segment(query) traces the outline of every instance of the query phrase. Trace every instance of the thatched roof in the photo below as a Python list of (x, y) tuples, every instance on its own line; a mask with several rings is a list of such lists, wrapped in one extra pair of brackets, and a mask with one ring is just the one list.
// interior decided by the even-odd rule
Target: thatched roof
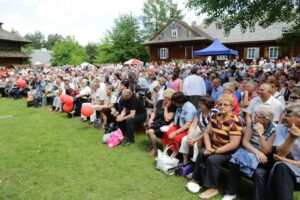
[(0, 58), (28, 58), (30, 57), (25, 54), (21, 52), (17, 51), (5, 51), (1, 50), (0, 53)]

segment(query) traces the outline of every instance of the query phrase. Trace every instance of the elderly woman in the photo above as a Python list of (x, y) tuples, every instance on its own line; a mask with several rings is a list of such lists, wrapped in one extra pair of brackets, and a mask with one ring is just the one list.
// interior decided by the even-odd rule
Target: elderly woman
[(280, 101), (283, 106), (285, 106), (285, 101), (284, 96), (280, 93), (279, 88), (280, 88), (280, 84), (277, 80), (271, 79), (269, 81), (268, 79), (268, 84), (269, 82), (272, 86), (272, 95), (279, 101)]
[(174, 118), (176, 110), (176, 106), (172, 103), (172, 95), (173, 95), (175, 91), (171, 89), (168, 89), (164, 91), (163, 95), (164, 99), (158, 101), (151, 115), (146, 127), (145, 126), (147, 136), (151, 139), (152, 146), (148, 155), (155, 156), (157, 152), (157, 150), (156, 138), (162, 138), (163, 134), (163, 133), (160, 129), (162, 126), (170, 124), (171, 122)]
[(233, 111), (232, 111), (234, 115), (239, 115), (240, 111), (240, 107), (239, 106), (237, 97), (234, 95), (235, 89), (234, 83), (230, 82), (228, 82), (223, 84), (223, 94), (230, 95), (231, 95), (234, 101)]
[(271, 107), (267, 105), (260, 105), (254, 115), (255, 122), (253, 123), (252, 128), (253, 131), (246, 134), (243, 139), (243, 147), (239, 148), (236, 153), (233, 154), (229, 165), (230, 169), (227, 187), (225, 194), (224, 199), (228, 200), (237, 198), (236, 197), (239, 177), (239, 171), (245, 174), (245, 175), (254, 179), (254, 192), (253, 190), (254, 198), (252, 199), (261, 200), (266, 199), (266, 184), (265, 186), (267, 172), (270, 170), (272, 163), (268, 158), (272, 151), (272, 146), (275, 136), (275, 131), (276, 125), (272, 120), (274, 116), (274, 113)]
[(232, 153), (236, 150), (239, 145), (241, 141), (242, 135), (242, 125), (239, 119), (236, 115), (232, 115), (233, 105), (234, 107), (234, 101), (232, 95), (222, 95), (219, 100), (218, 105), (219, 110), (220, 114), (213, 116), (204, 133), (204, 140), (205, 148), (201, 149), (198, 155), (195, 166), (192, 179), (186, 186), (189, 191), (193, 192), (197, 192), (201, 189), (200, 185), (206, 188), (206, 190), (198, 196), (203, 199), (207, 199), (217, 195), (218, 193), (218, 189), (217, 180), (219, 175), (220, 169), (220, 165), (228, 162), (231, 157)]
[(242, 99), (240, 103), (240, 107), (242, 111), (242, 112), (246, 112), (248, 105), (249, 107), (250, 101), (254, 98), (258, 96), (258, 94), (256, 92), (257, 85), (253, 80), (249, 80), (249, 81), (244, 82), (243, 91)]
[(188, 162), (188, 158), (190, 147), (193, 147), (194, 151), (193, 152), (193, 156), (192, 161), (195, 162), (198, 154), (198, 141), (200, 145), (203, 141), (203, 134), (205, 130), (205, 129), (209, 123), (211, 116), (218, 110), (211, 110), (214, 108), (215, 104), (214, 100), (209, 96), (201, 96), (199, 102), (199, 108), (197, 113), (196, 116), (195, 116), (186, 136), (184, 136), (181, 142), (181, 146), (179, 152), (183, 154), (183, 162), (184, 164)]
[(180, 146), (182, 138), (186, 135), (189, 128), (192, 123), (193, 120), (196, 113), (196, 109), (193, 104), (188, 101), (187, 100), (185, 96), (182, 92), (177, 92), (172, 95), (172, 99), (173, 103), (177, 106), (177, 108), (173, 123), (170, 124), (170, 129), (166, 132), (164, 133), (162, 138), (163, 148), (165, 150), (167, 146), (172, 144), (171, 148), (170, 149), (175, 152), (178, 152), (178, 150)]

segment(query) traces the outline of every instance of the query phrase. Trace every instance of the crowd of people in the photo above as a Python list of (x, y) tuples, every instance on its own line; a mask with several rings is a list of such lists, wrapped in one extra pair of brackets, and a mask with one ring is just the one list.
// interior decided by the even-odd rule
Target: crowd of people
[[(78, 67), (68, 66), (60, 67), (22, 68), (1, 76), (0, 89), (1, 96), (14, 99), (27, 97), (27, 106), (39, 107), (45, 105), (51, 105), (50, 112), (67, 112), (68, 117), (80, 117), (81, 121), (93, 124), (101, 124), (97, 128), (104, 130), (113, 127), (120, 127), (124, 136), (122, 146), (126, 147), (135, 143), (135, 133), (138, 126), (143, 126), (146, 134), (150, 140), (149, 156), (156, 156), (158, 148), (161, 142), (163, 150), (169, 147), (173, 154), (182, 159), (182, 164), (194, 163), (194, 171), (186, 177), (190, 179), (186, 185), (188, 191), (197, 193), (204, 189), (199, 198), (208, 199), (218, 194), (218, 180), (221, 167), (228, 168), (228, 178), (224, 193), (223, 200), (235, 199), (237, 194), (240, 174), (253, 179), (253, 198), (258, 200), (269, 199), (287, 200), (292, 199), (294, 190), (300, 183), (300, 65), (292, 58), (286, 58), (275, 61), (268, 61), (262, 58), (258, 63), (255, 59), (248, 65), (243, 61), (234, 60), (225, 62), (223, 67), (216, 62), (200, 61), (196, 63), (169, 63), (153, 64), (145, 66), (130, 66), (114, 65)], [(72, 96), (74, 101), (72, 108), (66, 111), (60, 96), (65, 94)], [(83, 105), (91, 105), (95, 112), (89, 117), (82, 115), (80, 111)], [(26, 87), (19, 87), (16, 82), (21, 79), (27, 82)]]

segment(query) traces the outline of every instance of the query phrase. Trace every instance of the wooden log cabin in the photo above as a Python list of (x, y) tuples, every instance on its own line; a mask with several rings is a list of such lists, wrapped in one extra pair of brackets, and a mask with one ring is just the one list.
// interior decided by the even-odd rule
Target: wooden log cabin
[[(282, 29), (288, 25), (284, 23), (277, 23), (265, 28), (263, 28), (257, 25), (254, 32), (247, 31), (242, 34), (240, 27), (238, 26), (231, 30), (229, 35), (225, 37), (223, 30), (217, 29), (215, 25), (213, 24), (207, 27), (202, 24), (197, 26), (194, 22), (191, 26), (181, 20), (172, 19), (154, 35), (144, 43), (149, 47), (150, 53), (150, 58), (151, 62), (167, 62), (173, 60), (196, 60), (201, 58), (193, 55), (193, 51), (200, 50), (210, 45), (213, 41), (216, 38), (227, 47), (238, 51), (238, 59), (242, 59), (248, 63), (249, 63), (254, 59), (258, 59), (262, 57), (266, 59), (276, 60), (276, 59), (287, 56), (300, 56), (300, 43), (282, 53), (278, 40), (282, 35)], [(221, 56), (216, 56), (215, 59), (220, 60), (226, 60), (228, 56), (225, 55)]]
[(1, 21), (0, 23), (0, 66), (4, 66), (10, 68), (14, 66), (14, 65), (25, 64), (29, 58), (30, 57), (21, 52), (21, 47), (26, 44), (30, 43), (32, 42), (22, 37), (17, 34), (13, 33), (7, 31), (2, 28), (3, 23)]

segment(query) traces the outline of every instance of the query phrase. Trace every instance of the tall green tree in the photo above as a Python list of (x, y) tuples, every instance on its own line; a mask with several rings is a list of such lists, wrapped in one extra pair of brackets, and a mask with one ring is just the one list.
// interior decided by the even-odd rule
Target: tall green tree
[(78, 65), (88, 60), (88, 56), (84, 47), (81, 47), (77, 41), (73, 38), (69, 36), (68, 36), (61, 42), (55, 43), (55, 44), (52, 49), (52, 57), (51, 62), (53, 66), (63, 65), (67, 64)]
[(49, 50), (53, 49), (52, 48), (55, 44), (55, 43), (63, 41), (63, 39), (64, 39), (62, 35), (56, 33), (54, 34), (50, 34), (47, 36), (47, 40), (45, 42), (44, 47), (48, 49)]
[(98, 54), (95, 62), (102, 63), (114, 63), (123, 62), (127, 60), (132, 58), (136, 58), (145, 61), (149, 61), (149, 54), (147, 48), (143, 44), (143, 35), (141, 30), (139, 26), (139, 22), (137, 18), (136, 18), (131, 14), (126, 14), (118, 16), (120, 17), (114, 20), (114, 25), (111, 31), (108, 31), (107, 35), (99, 46), (98, 50)]
[(182, 20), (184, 16), (183, 17), (182, 10), (178, 9), (178, 5), (171, 0), (147, 0), (144, 2), (143, 9), (142, 21), (144, 28), (144, 32), (146, 36), (150, 36), (162, 28), (162, 26), (166, 24), (171, 18)]
[(37, 31), (33, 33), (29, 33), (24, 36), (27, 39), (31, 40), (32, 42), (33, 43), (29, 44), (34, 49), (40, 49), (44, 47), (45, 43), (45, 37), (43, 33), (39, 31)]
[(289, 36), (289, 41), (300, 41), (299, 35), (300, 35), (300, 0), (254, 0), (228, 0), (224, 1), (214, 0), (206, 1), (208, 0), (188, 0), (187, 6), (195, 10), (200, 14), (206, 14), (207, 16), (204, 22), (208, 25), (214, 22), (218, 28), (224, 29), (226, 34), (230, 33), (230, 30), (236, 26), (236, 25), (240, 25), (242, 31), (248, 30), (254, 31), (255, 25), (257, 23), (263, 27), (267, 27), (277, 22), (287, 22), (285, 23), (293, 22), (291, 29), (284, 30), (286, 34), (283, 34), (284, 37)]
[(95, 61), (97, 54), (97, 52), (98, 44), (94, 43), (88, 43), (85, 47), (87, 53), (89, 57), (89, 58), (88, 62), (91, 63), (93, 63)]

